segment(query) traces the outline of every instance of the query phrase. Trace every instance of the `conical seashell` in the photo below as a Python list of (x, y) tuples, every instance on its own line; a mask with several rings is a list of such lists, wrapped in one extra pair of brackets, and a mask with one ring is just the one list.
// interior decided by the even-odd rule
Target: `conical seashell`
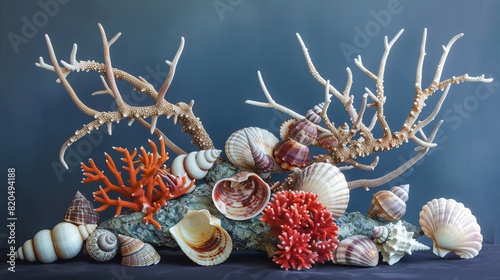
[[(372, 230), (377, 247), (383, 257), (383, 261), (391, 265), (398, 262), (405, 254), (411, 255), (413, 251), (429, 250), (429, 247), (413, 239), (413, 232), (408, 232), (400, 220), (395, 224), (390, 223), (384, 226), (375, 226)], [(388, 230), (386, 231), (380, 228), (384, 227)]]
[(273, 170), (276, 163), (271, 155), (267, 154), (261, 150), (260, 149), (258, 145), (252, 141), (250, 141), (250, 138), (246, 130), (244, 130), (250, 149), (255, 165), (256, 171), (257, 169), (257, 174), (263, 178), (268, 178), (270, 175), (272, 170)]
[(328, 207), (334, 219), (340, 218), (347, 208), (349, 200), (349, 190), (343, 173), (335, 166), (329, 163), (325, 163), (321, 162), (312, 164), (301, 171), (297, 177), (294, 188), (296, 190), (315, 193), (319, 194), (318, 199), (324, 205)]
[(215, 205), (220, 212), (227, 217), (234, 220), (246, 220), (256, 216), (263, 211), (270, 199), (271, 191), (269, 186), (261, 177), (254, 173), (253, 173), (243, 171), (231, 177), (219, 180), (214, 186), (212, 192), (212, 198)]
[(102, 229), (96, 229), (89, 237), (85, 242), (85, 252), (93, 259), (100, 262), (105, 262), (111, 260), (116, 254), (118, 250), (118, 240), (115, 234), (108, 230)]
[(100, 218), (98, 214), (94, 209), (92, 203), (88, 200), (78, 191), (77, 192), (74, 198), (71, 202), (69, 207), (66, 212), (64, 217), (64, 221), (73, 223), (77, 225), (86, 224), (100, 224)]
[(188, 212), (184, 218), (175, 225), (169, 229), (170, 232), (184, 253), (192, 260), (199, 265), (206, 266), (216, 265), (222, 263), (228, 258), (232, 251), (233, 244), (230, 236), (225, 229), (220, 226), (220, 220), (210, 215), (208, 210), (203, 209)]
[(59, 258), (68, 259), (75, 257), (80, 251), (82, 247), (84, 239), (88, 237), (91, 231), (95, 230), (97, 225), (77, 225), (67, 222), (61, 222), (55, 226), (52, 230), (45, 229), (40, 231), (31, 239), (25, 242), (16, 252), (16, 258), (32, 262), (37, 261), (44, 263), (50, 263), (55, 261)]
[[(273, 148), (278, 143), (278, 139), (270, 132), (264, 129), (256, 127), (246, 127), (235, 132), (227, 139), (225, 146), (225, 153), (230, 162), (241, 170), (255, 173), (259, 173), (258, 166), (261, 164), (256, 164), (254, 156), (255, 152), (252, 155), (252, 149), (249, 143), (253, 143), (253, 151), (259, 151), (266, 155), (273, 157)], [(272, 170), (272, 172), (278, 172), (282, 171), (278, 164), (274, 163)]]
[(480, 232), (480, 227), (475, 217), (468, 208), (466, 208), (463, 204), (451, 199), (440, 198), (429, 201), (422, 209), (419, 222), (425, 235), (433, 240), (433, 250), (434, 254), (443, 257), (449, 252), (453, 252), (462, 258), (468, 259), (474, 257), (478, 254), (482, 247), (483, 236)]
[(372, 240), (366, 236), (360, 235), (354, 235), (341, 240), (333, 253), (333, 258), (332, 260), (334, 264), (347, 265), (366, 267), (372, 267), (377, 265), (379, 260), (379, 255), (376, 244)]
[[(213, 149), (207, 150), (195, 151), (185, 155), (180, 155), (175, 158), (171, 164), (170, 173), (175, 176), (182, 176), (187, 175), (187, 179), (185, 185), (186, 187), (190, 184), (192, 180), (197, 180), (202, 179), (207, 175), (208, 171), (213, 165), (215, 161), (219, 156), (221, 154), (221, 150)], [(195, 185), (188, 191), (189, 193), (194, 189)]]
[(118, 234), (118, 236), (120, 243), (120, 250), (122, 255), (121, 264), (125, 266), (136, 267), (148, 266), (157, 264), (160, 260), (160, 256), (156, 250), (149, 243), (145, 243), (139, 239), (124, 235)]
[(379, 191), (373, 195), (372, 203), (371, 207), (368, 211), (368, 216), (375, 219), (379, 219), (388, 222), (400, 220), (402, 216), (406, 213), (406, 202), (408, 198), (409, 185), (408, 184), (399, 186), (392, 187), (390, 191), (386, 190)]
[(291, 171), (297, 168), (304, 168), (310, 164), (310, 152), (308, 146), (300, 143), (290, 138), (280, 141), (275, 147), (273, 152), (275, 161), (280, 165), (282, 169)]

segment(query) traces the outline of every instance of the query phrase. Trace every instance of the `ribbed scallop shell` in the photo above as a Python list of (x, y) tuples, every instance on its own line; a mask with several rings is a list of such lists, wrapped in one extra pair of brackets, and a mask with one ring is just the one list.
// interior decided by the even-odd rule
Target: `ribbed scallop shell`
[(343, 174), (337, 167), (329, 163), (320, 162), (322, 163), (315, 163), (302, 170), (297, 177), (294, 189), (300, 191), (311, 192), (319, 194), (318, 198), (323, 205), (327, 206), (331, 212), (334, 219), (340, 218), (347, 208), (349, 200), (349, 190), (347, 186), (347, 183)]
[(433, 252), (437, 255), (443, 257), (449, 252), (453, 252), (462, 258), (468, 259), (476, 256), (482, 248), (483, 237), (480, 232), (480, 227), (475, 217), (468, 208), (453, 199), (440, 198), (429, 201), (422, 209), (419, 222), (425, 235), (433, 240)]
[(118, 234), (118, 236), (120, 243), (120, 248), (122, 257), (121, 264), (125, 266), (136, 267), (148, 266), (157, 264), (161, 260), (160, 256), (156, 250), (149, 244), (144, 242), (139, 239), (124, 235)]
[(378, 219), (389, 222), (400, 220), (402, 216), (406, 213), (406, 202), (408, 198), (409, 186), (407, 183), (406, 185), (396, 186), (392, 187), (391, 190), (385, 190), (379, 191), (373, 195), (371, 207), (368, 211), (368, 216), (372, 218)]
[[(240, 169), (246, 171), (255, 173), (259, 173), (259, 170), (257, 169), (253, 154), (249, 142), (254, 143), (254, 148), (269, 156), (273, 157), (273, 148), (278, 143), (278, 139), (270, 132), (264, 129), (256, 127), (246, 127), (235, 132), (227, 139), (225, 146), (225, 153), (230, 162)], [(272, 170), (277, 172), (282, 171), (279, 165), (275, 164)]]
[[(215, 161), (219, 156), (221, 154), (221, 150), (213, 149), (207, 150), (195, 151), (185, 155), (180, 155), (175, 158), (172, 162), (171, 166), (170, 173), (175, 176), (182, 176), (187, 175), (186, 186), (190, 184), (192, 180), (197, 180), (202, 179), (207, 175), (208, 171), (213, 165)], [(195, 188), (193, 184), (193, 188), (189, 190), (191, 191)]]
[(374, 226), (372, 230), (373, 236), (378, 249), (381, 253), (384, 261), (391, 265), (398, 262), (405, 254), (412, 254), (413, 251), (429, 250), (429, 247), (413, 239), (413, 232), (408, 232), (400, 220), (395, 224), (390, 223), (384, 226)]
[(377, 265), (379, 260), (379, 255), (376, 244), (372, 240), (366, 236), (360, 235), (354, 235), (341, 240), (333, 253), (333, 258), (332, 260), (334, 264), (344, 265), (348, 265), (366, 267), (372, 267)]
[(269, 185), (259, 176), (257, 174), (243, 171), (231, 177), (219, 180), (213, 187), (212, 196), (213, 201), (218, 210), (227, 217), (234, 220), (246, 220), (256, 216), (263, 211), (270, 199), (271, 193)]
[(95, 211), (93, 206), (91, 202), (84, 197), (78, 190), (74, 198), (71, 202), (69, 207), (66, 212), (63, 220), (69, 222), (73, 223), (77, 225), (86, 224), (100, 224), (100, 217), (96, 211)]
[(111, 260), (116, 254), (118, 250), (118, 240), (115, 234), (108, 230), (102, 229), (96, 229), (88, 238), (85, 243), (85, 252), (93, 259), (100, 262), (105, 262)]
[(280, 165), (282, 169), (291, 171), (297, 168), (304, 168), (310, 164), (310, 152), (308, 146), (302, 144), (290, 138), (280, 141), (275, 147), (273, 151), (275, 161)]
[(208, 266), (217, 265), (224, 262), (230, 256), (233, 247), (231, 238), (227, 231), (221, 227), (220, 220), (210, 215), (209, 210), (195, 210), (188, 212), (184, 218), (175, 225), (169, 229), (170, 232), (184, 253), (192, 260), (196, 263), (203, 266)]

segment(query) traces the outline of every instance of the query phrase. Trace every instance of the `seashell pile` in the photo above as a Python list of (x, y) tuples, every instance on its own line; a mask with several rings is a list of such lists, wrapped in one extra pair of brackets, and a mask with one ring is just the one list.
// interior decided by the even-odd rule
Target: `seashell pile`
[(201, 210), (193, 210), (187, 213), (185, 217), (175, 225), (170, 228), (169, 231), (181, 249), (191, 260), (200, 265), (207, 266), (217, 265), (224, 262), (231, 254), (233, 246), (231, 238), (227, 231), (221, 227), (220, 220), (215, 217), (211, 216), (208, 210), (205, 209)]
[(408, 232), (400, 220), (396, 224), (390, 223), (384, 226), (374, 226), (372, 230), (375, 242), (379, 251), (380, 251), (383, 257), (383, 261), (391, 265), (396, 263), (406, 254), (410, 255), (415, 251), (429, 250), (429, 247), (413, 239), (413, 232)]
[(253, 173), (243, 171), (231, 177), (222, 179), (215, 183), (212, 193), (212, 198), (215, 205), (222, 214), (228, 218), (235, 220), (246, 220), (256, 216), (263, 211), (271, 197), (271, 191), (270, 187), (261, 177), (254, 173)]
[(340, 241), (337, 247), (333, 252), (333, 257), (332, 261), (334, 264), (367, 267), (372, 267), (377, 265), (379, 261), (379, 255), (376, 244), (369, 237), (362, 235), (354, 235), (344, 239)]
[(434, 254), (443, 257), (449, 252), (453, 252), (462, 258), (468, 259), (476, 256), (482, 248), (483, 237), (480, 232), (480, 227), (471, 211), (462, 204), (452, 199), (439, 198), (430, 201), (421, 209), (419, 222), (425, 235), (433, 240), (433, 250)]
[(145, 243), (139, 239), (124, 235), (118, 234), (118, 236), (120, 243), (120, 249), (122, 257), (121, 262), (122, 265), (132, 267), (140, 267), (153, 265), (157, 264), (160, 260), (160, 256), (156, 250), (155, 250), (151, 244)]
[(349, 190), (343, 173), (335, 166), (329, 163), (314, 163), (301, 171), (297, 177), (294, 188), (296, 190), (315, 193), (319, 194), (319, 201), (329, 209), (334, 219), (340, 218), (347, 208), (349, 200)]
[[(170, 173), (175, 176), (182, 176), (187, 175), (185, 186), (188, 186), (192, 180), (196, 180), (203, 179), (207, 174), (209, 169), (214, 165), (215, 161), (219, 156), (221, 154), (221, 150), (212, 149), (208, 150), (195, 151), (190, 153), (186, 155), (180, 155), (176, 157), (173, 161), (171, 165)], [(196, 186), (193, 183), (193, 187), (187, 192), (192, 192)]]
[(392, 187), (390, 190), (385, 190), (379, 191), (373, 195), (371, 207), (368, 211), (368, 216), (375, 219), (379, 219), (388, 222), (399, 221), (406, 212), (406, 202), (408, 199), (409, 187), (409, 183), (404, 185)]
[(118, 240), (115, 234), (108, 230), (104, 229), (97, 229), (93, 232), (92, 232), (85, 242), (85, 253), (91, 257), (94, 260), (101, 262), (105, 262), (111, 260), (116, 254), (118, 250)]

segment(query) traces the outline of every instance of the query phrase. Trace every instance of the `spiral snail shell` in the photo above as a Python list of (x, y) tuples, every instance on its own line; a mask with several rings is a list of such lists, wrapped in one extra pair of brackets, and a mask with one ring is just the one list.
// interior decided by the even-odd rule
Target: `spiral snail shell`
[[(192, 180), (197, 180), (202, 179), (207, 175), (208, 171), (213, 165), (215, 161), (221, 153), (221, 150), (213, 149), (207, 150), (195, 151), (185, 155), (180, 155), (176, 157), (173, 161), (171, 165), (170, 173), (175, 176), (183, 176), (186, 174), (188, 178), (187, 179), (185, 185), (186, 187), (190, 184)], [(188, 191), (189, 193), (194, 189), (195, 185)]]
[(371, 207), (368, 211), (368, 216), (372, 218), (377, 218), (384, 221), (390, 222), (400, 220), (402, 216), (406, 213), (406, 202), (408, 199), (409, 186), (407, 183), (406, 185), (396, 186), (392, 187), (391, 190), (383, 190), (376, 193), (373, 196)]
[(118, 242), (117, 238), (115, 234), (108, 230), (102, 229), (96, 229), (88, 238), (85, 243), (85, 252), (93, 259), (100, 262), (105, 262), (111, 260), (116, 254), (118, 250)]

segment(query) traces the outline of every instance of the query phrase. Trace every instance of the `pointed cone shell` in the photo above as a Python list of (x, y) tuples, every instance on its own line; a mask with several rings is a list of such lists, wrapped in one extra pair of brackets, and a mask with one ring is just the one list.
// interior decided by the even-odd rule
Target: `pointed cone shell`
[(265, 178), (269, 177), (269, 176), (271, 172), (274, 168), (275, 163), (273, 158), (272, 156), (267, 154), (259, 148), (259, 146), (254, 143), (248, 135), (248, 131), (244, 130), (250, 149), (255, 165), (255, 167), (258, 173), (261, 177)]
[(100, 218), (98, 214), (94, 209), (92, 203), (88, 200), (78, 191), (77, 192), (74, 198), (71, 202), (69, 207), (66, 212), (63, 220), (69, 222), (73, 223), (77, 225), (86, 224), (100, 224)]
[[(269, 156), (273, 156), (273, 148), (278, 143), (278, 139), (270, 132), (264, 129), (256, 127), (246, 127), (235, 132), (227, 139), (225, 146), (225, 153), (230, 162), (240, 169), (246, 171), (257, 173), (259, 173), (256, 166), (249, 142), (254, 143), (254, 148)], [(282, 171), (279, 165), (275, 164), (272, 170), (274, 172), (278, 172)]]
[(300, 172), (295, 183), (294, 189), (300, 191), (317, 193), (319, 195), (318, 199), (323, 205), (327, 206), (331, 213), (334, 219), (340, 218), (347, 208), (349, 200), (349, 190), (344, 176), (340, 170), (335, 166), (329, 163), (314, 163)]
[(378, 229), (377, 230), (375, 226), (372, 230), (374, 232), (380, 232), (383, 236), (375, 237), (374, 235), (378, 250), (382, 253), (383, 261), (391, 265), (398, 262), (406, 253), (411, 255), (413, 251), (429, 250), (429, 247), (413, 239), (413, 232), (408, 232), (400, 220), (395, 224), (390, 223), (386, 225), (380, 227), (386, 227), (387, 231), (387, 237), (385, 238), (385, 231)]
[(379, 260), (379, 255), (376, 244), (372, 240), (366, 236), (360, 235), (354, 235), (341, 240), (333, 253), (333, 258), (332, 260), (334, 264), (347, 265), (366, 267), (372, 267), (377, 265)]
[(96, 229), (89, 237), (85, 243), (85, 249), (87, 254), (93, 259), (100, 262), (105, 262), (111, 260), (116, 254), (118, 250), (118, 240), (115, 234), (108, 230), (102, 229)]
[(462, 258), (466, 259), (475, 257), (482, 248), (483, 237), (480, 232), (480, 227), (475, 217), (468, 208), (466, 208), (463, 204), (451, 199), (440, 198), (429, 201), (422, 209), (419, 222), (425, 235), (433, 240), (433, 252), (437, 255), (443, 257), (449, 252), (453, 252)]
[(227, 217), (234, 220), (246, 220), (256, 216), (263, 211), (270, 199), (271, 195), (271, 191), (269, 186), (258, 174), (243, 171), (231, 177), (219, 180), (214, 186), (212, 192), (212, 198), (215, 205), (220, 212)]
[(406, 203), (405, 203), (408, 198), (408, 193), (409, 185), (404, 185), (400, 187), (394, 187), (390, 190), (385, 190), (379, 191), (373, 195), (371, 207), (368, 211), (368, 216), (375, 219), (379, 219), (388, 222), (400, 220), (406, 212)]
[[(213, 149), (207, 150), (195, 151), (185, 155), (180, 155), (176, 157), (173, 161), (171, 165), (170, 173), (175, 176), (183, 176), (186, 174), (188, 178), (187, 179), (185, 185), (186, 187), (190, 184), (192, 180), (199, 180), (204, 178), (214, 163), (221, 153), (221, 150)], [(191, 191), (195, 188), (194, 184), (193, 187), (190, 191)]]
[(227, 231), (222, 228), (218, 219), (210, 215), (209, 210), (204, 210), (189, 211), (181, 221), (169, 229), (170, 232), (184, 253), (192, 260), (196, 263), (203, 266), (210, 266), (222, 263), (228, 258), (231, 253), (233, 247), (231, 238)]
[(144, 242), (139, 239), (119, 234), (118, 236), (120, 243), (120, 250), (122, 255), (121, 264), (125, 266), (135, 267), (139, 267), (153, 265), (157, 264), (160, 260), (160, 257), (156, 250), (149, 244)]

